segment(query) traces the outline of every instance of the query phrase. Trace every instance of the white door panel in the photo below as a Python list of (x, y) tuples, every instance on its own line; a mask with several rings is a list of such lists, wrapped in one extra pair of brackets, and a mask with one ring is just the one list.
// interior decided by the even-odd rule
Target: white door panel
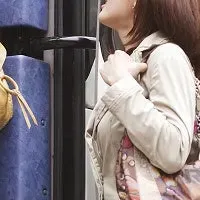
[(97, 73), (95, 67), (95, 61), (92, 67), (91, 71), (86, 81), (85, 86), (85, 94), (86, 108), (88, 108), (93, 109), (96, 103), (97, 95)]

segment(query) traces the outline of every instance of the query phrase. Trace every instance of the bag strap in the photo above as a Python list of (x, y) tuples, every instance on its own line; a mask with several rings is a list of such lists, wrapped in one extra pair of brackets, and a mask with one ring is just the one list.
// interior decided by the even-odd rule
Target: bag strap
[[(200, 116), (199, 118), (200, 114), (200, 80), (196, 77), (194, 71), (193, 73), (195, 84), (195, 88), (196, 92), (195, 90), (196, 96), (196, 121), (198, 120), (197, 124), (198, 124), (199, 127), (200, 125), (199, 120)], [(198, 142), (199, 156), (199, 161), (200, 159), (200, 134), (197, 130), (197, 133), (195, 133), (195, 136)]]
[(163, 43), (159, 45), (152, 45), (149, 49), (142, 51), (142, 61), (146, 63), (149, 57), (154, 50), (158, 47), (162, 45), (168, 43), (166, 42), (164, 43)]
[[(33, 113), (31, 109), (28, 104), (19, 90), (19, 88), (16, 82), (9, 76), (3, 74), (0, 78), (0, 84), (3, 89), (9, 94), (16, 96), (22, 111), (24, 117), (27, 125), (30, 130), (31, 124), (28, 115), (29, 114), (33, 121), (35, 125), (38, 125), (36, 118)], [(0, 43), (0, 70), (2, 70), (3, 65), (5, 61), (7, 52), (6, 51), (5, 47)], [(10, 89), (6, 83), (5, 80), (8, 82), (10, 82), (14, 87), (14, 89)]]

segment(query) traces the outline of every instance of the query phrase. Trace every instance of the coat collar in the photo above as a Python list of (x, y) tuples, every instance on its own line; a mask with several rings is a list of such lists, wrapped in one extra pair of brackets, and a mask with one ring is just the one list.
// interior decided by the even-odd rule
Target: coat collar
[(162, 33), (158, 31), (156, 32), (155, 32), (145, 38), (139, 45), (135, 50), (136, 51), (138, 51), (142, 52), (146, 50), (150, 49), (154, 46), (158, 46), (165, 43), (169, 42), (169, 39), (162, 34)]
[(159, 32), (154, 32), (154, 33), (146, 37), (133, 52), (131, 55), (130, 55), (135, 62), (146, 62), (146, 59), (143, 53), (145, 51), (147, 51), (155, 48), (155, 47), (166, 43), (169, 42), (169, 38), (168, 40), (162, 33), (158, 31)]

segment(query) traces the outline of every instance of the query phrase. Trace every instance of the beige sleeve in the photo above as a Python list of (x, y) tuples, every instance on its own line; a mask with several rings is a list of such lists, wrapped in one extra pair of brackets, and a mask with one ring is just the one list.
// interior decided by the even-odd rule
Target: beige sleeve
[(193, 133), (193, 129), (195, 116), (195, 86), (190, 67), (191, 66), (186, 56), (180, 48), (173, 44), (166, 44), (157, 48), (151, 55), (148, 62), (148, 66), (151, 80), (148, 87), (149, 93), (149, 99), (146, 99), (142, 94), (143, 88), (130, 76), (123, 79), (111, 86), (102, 98), (103, 101), (109, 109), (121, 122), (127, 130), (130, 138), (136, 147), (145, 154), (153, 165), (161, 169), (167, 173), (174, 173), (181, 169), (185, 163), (190, 151)]

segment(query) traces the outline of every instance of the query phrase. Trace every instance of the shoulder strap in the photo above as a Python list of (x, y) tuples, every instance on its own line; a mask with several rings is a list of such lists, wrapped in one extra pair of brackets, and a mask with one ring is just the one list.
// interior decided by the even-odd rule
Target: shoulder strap
[(163, 43), (159, 45), (151, 45), (153, 46), (148, 49), (143, 51), (142, 52), (142, 56), (143, 62), (145, 62), (146, 63), (149, 57), (154, 50), (158, 47), (162, 45), (168, 43), (166, 42), (164, 43)]

